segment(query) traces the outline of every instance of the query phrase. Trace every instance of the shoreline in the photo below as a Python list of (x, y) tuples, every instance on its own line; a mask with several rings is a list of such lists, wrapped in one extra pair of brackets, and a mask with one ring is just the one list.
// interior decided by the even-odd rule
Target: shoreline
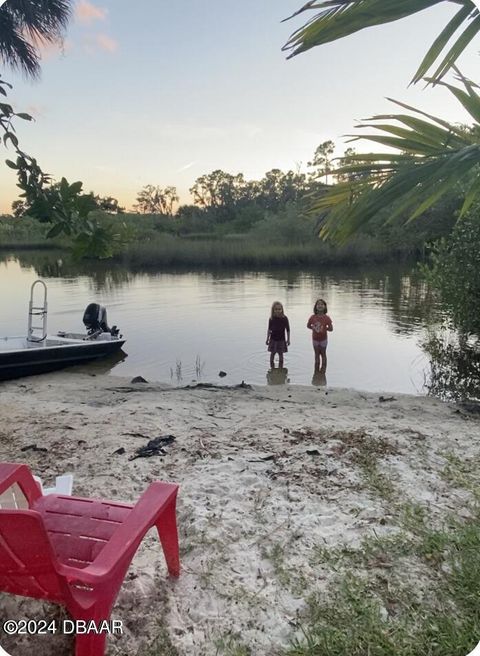
[[(478, 441), (480, 417), (456, 405), (429, 397), (290, 385), (230, 387), (203, 385), (179, 388), (164, 384), (131, 383), (128, 378), (61, 372), (0, 383), (0, 460), (26, 463), (48, 486), (57, 474), (74, 472), (73, 495), (135, 502), (153, 479), (179, 482), (178, 517), (182, 570), (179, 580), (169, 580), (157, 536), (151, 532), (143, 542), (121, 590), (111, 617), (123, 621), (124, 635), (108, 638), (109, 654), (159, 654), (211, 656), (229, 653), (225, 644), (245, 644), (257, 656), (283, 652), (295, 636), (299, 637), (309, 595), (326, 592), (335, 570), (319, 563), (315, 554), (344, 545), (356, 549), (368, 535), (389, 536), (397, 533), (399, 509), (407, 503), (424, 505), (433, 524), (440, 524), (451, 513), (466, 514), (473, 497), (470, 489), (449, 483), (444, 473), (454, 457), (474, 464), (480, 456)], [(17, 656), (27, 656), (33, 648), (39, 656), (71, 654), (71, 638), (56, 635), (17, 639), (1, 636), (0, 645)], [(2, 618), (59, 618), (59, 607), (1, 593)], [(163, 456), (129, 459), (151, 439), (166, 434), (176, 437)]]

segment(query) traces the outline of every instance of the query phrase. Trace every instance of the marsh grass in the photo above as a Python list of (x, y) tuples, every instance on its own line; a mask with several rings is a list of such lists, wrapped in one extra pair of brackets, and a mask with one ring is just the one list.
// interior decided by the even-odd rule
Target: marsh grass
[(247, 235), (236, 235), (234, 240), (227, 237), (203, 240), (182, 238), (164, 234), (142, 243), (134, 242), (130, 244), (123, 254), (119, 257), (124, 264), (131, 268), (185, 267), (207, 266), (220, 267), (301, 266), (315, 266), (319, 264), (348, 264), (358, 261), (383, 261), (389, 256), (385, 247), (366, 239), (360, 238), (345, 247), (335, 248), (313, 236), (305, 243), (271, 243), (257, 239)]

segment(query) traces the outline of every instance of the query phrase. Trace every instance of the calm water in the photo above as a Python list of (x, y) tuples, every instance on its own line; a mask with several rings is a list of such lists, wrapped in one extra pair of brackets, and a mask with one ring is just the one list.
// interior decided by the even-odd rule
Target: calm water
[[(327, 381), (330, 386), (389, 392), (425, 393), (424, 384), (429, 374), (428, 360), (420, 345), (426, 333), (426, 325), (436, 312), (425, 285), (411, 267), (344, 270), (333, 269), (317, 272), (280, 271), (260, 272), (225, 272), (135, 273), (108, 264), (82, 265), (83, 269), (68, 266), (50, 254), (25, 253), (17, 255), (0, 255), (0, 297), (3, 335), (20, 335), (26, 332), (28, 302), (31, 283), (40, 276), (48, 285), (48, 326), (50, 334), (62, 330), (82, 330), (83, 311), (90, 301), (106, 305), (110, 324), (117, 324), (127, 339), (124, 349), (128, 356), (117, 362), (95, 363), (85, 368), (91, 372), (109, 371), (112, 375), (141, 375), (149, 380), (187, 384), (194, 380), (235, 384), (244, 381), (256, 384), (281, 381), (283, 376), (270, 377), (265, 341), (267, 324), (271, 303), (277, 299), (283, 303), (291, 324), (292, 344), (285, 360), (288, 382), (295, 384), (312, 384), (313, 354), (310, 333), (305, 327), (315, 299), (319, 296), (326, 298), (335, 329), (329, 338)], [(228, 373), (222, 380), (217, 376), (220, 370)]]

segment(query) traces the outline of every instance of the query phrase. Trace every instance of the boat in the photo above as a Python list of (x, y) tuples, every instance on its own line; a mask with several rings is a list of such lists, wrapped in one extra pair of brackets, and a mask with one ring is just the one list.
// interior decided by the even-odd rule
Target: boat
[[(47, 287), (44, 281), (38, 279), (31, 285), (29, 306), (27, 335), (18, 337), (0, 337), (0, 381), (44, 373), (98, 359), (119, 351), (125, 342), (116, 325), (109, 329), (105, 307), (91, 302), (84, 311), (83, 320), (86, 330), (86, 334), (61, 331), (52, 336), (47, 334)], [(36, 293), (38, 298), (38, 287), (44, 292), (39, 304), (34, 299)]]

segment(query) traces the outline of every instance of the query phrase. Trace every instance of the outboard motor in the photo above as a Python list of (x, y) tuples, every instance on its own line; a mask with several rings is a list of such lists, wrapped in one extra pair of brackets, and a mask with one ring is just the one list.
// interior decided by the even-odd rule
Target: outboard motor
[(110, 332), (107, 321), (107, 316), (105, 307), (95, 303), (90, 303), (85, 310), (83, 318), (83, 322), (86, 327), (89, 335), (95, 332)]
[(105, 307), (95, 303), (91, 303), (87, 307), (84, 313), (83, 322), (86, 327), (89, 336), (96, 336), (102, 333), (108, 333), (113, 337), (117, 337), (119, 334), (119, 329), (115, 326), (109, 328), (107, 321), (107, 313)]

